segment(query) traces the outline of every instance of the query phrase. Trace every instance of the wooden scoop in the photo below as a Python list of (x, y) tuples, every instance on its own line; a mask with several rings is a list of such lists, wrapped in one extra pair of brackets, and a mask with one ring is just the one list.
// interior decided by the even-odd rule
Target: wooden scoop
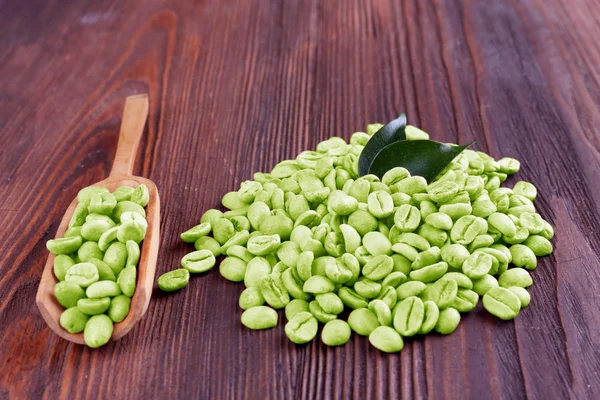
[[(122, 322), (115, 324), (112, 336), (113, 340), (119, 339), (131, 330), (147, 310), (151, 296), (156, 266), (157, 256), (160, 238), (159, 232), (160, 220), (160, 205), (158, 192), (155, 184), (148, 179), (132, 175), (136, 154), (143, 132), (148, 113), (148, 98), (146, 94), (127, 97), (122, 120), (118, 145), (113, 166), (108, 178), (93, 185), (107, 188), (111, 192), (120, 186), (130, 186), (134, 187), (144, 183), (148, 188), (150, 197), (146, 209), (146, 217), (148, 224), (147, 232), (145, 238), (141, 244), (141, 251), (139, 263), (137, 269), (137, 285), (134, 295), (131, 300), (130, 312)], [(43, 272), (36, 298), (37, 305), (43, 317), (52, 330), (62, 337), (76, 343), (85, 344), (83, 334), (71, 334), (60, 326), (59, 319), (64, 309), (58, 302), (54, 295), (54, 287), (58, 280), (55, 276), (53, 270), (55, 255), (50, 253)], [(76, 207), (79, 202), (75, 198), (68, 208), (57, 230), (56, 238), (63, 237)]]

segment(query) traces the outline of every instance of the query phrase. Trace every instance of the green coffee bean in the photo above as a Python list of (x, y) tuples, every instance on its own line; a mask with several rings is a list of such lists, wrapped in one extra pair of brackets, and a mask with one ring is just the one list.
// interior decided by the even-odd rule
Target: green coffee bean
[(443, 203), (447, 202), (453, 198), (457, 194), (458, 190), (458, 186), (455, 182), (449, 181), (438, 181), (430, 184), (427, 188), (427, 192), (432, 200), (438, 203)]
[(537, 194), (537, 190), (534, 185), (528, 182), (522, 181), (518, 181), (515, 185), (513, 189), (514, 193), (518, 195), (521, 195), (527, 198), (532, 201), (536, 198)]
[(247, 247), (250, 252), (255, 255), (259, 256), (263, 256), (273, 252), (277, 250), (280, 245), (280, 236), (276, 234), (274, 235), (262, 235), (253, 237), (248, 240)]
[(362, 242), (363, 246), (374, 256), (385, 255), (391, 254), (391, 249), (392, 245), (387, 236), (380, 232), (369, 232), (363, 237)]
[(125, 319), (128, 314), (130, 310), (131, 298), (125, 295), (120, 295), (113, 298), (110, 305), (107, 313), (110, 319), (115, 323), (121, 322)]
[(117, 238), (121, 243), (125, 243), (130, 240), (140, 243), (145, 237), (148, 225), (145, 218), (134, 212), (124, 212), (120, 217), (121, 224), (117, 231)]
[(54, 254), (58, 255), (63, 254), (67, 255), (71, 254), (77, 250), (82, 244), (82, 239), (79, 235), (74, 237), (68, 237), (60, 238), (49, 240), (46, 244), (47, 249)]
[(389, 327), (385, 326), (379, 326), (372, 331), (369, 335), (369, 341), (373, 346), (382, 351), (388, 353), (392, 353), (401, 351), (404, 345), (403, 341), (400, 335), (393, 329)]
[(107, 192), (100, 193), (94, 194), (90, 197), (88, 208), (88, 213), (96, 213), (100, 214), (107, 215), (111, 214), (117, 203), (115, 196), (111, 193)]
[(400, 272), (404, 274), (404, 275), (408, 275), (409, 274), (411, 270), (411, 266), (412, 262), (407, 258), (406, 257), (399, 254), (394, 254), (391, 256), (394, 262), (394, 272)]
[(127, 261), (127, 250), (126, 245), (120, 242), (113, 242), (107, 249), (104, 255), (103, 260), (111, 269), (116, 277), (125, 266)]
[(134, 191), (134, 187), (124, 186), (120, 186), (112, 193), (116, 200), (118, 202), (131, 200), (131, 197)]
[(189, 283), (189, 279), (190, 275), (188, 270), (181, 268), (166, 273), (162, 275), (158, 278), (158, 285), (161, 290), (167, 292), (175, 291), (184, 288)]
[(537, 259), (533, 251), (528, 247), (524, 245), (516, 244), (510, 247), (510, 251), (512, 256), (512, 263), (518, 267), (523, 267), (530, 270), (535, 269), (537, 265)]
[(404, 337), (412, 336), (419, 332), (424, 318), (424, 306), (422, 301), (418, 297), (412, 296), (401, 301), (394, 309), (393, 324), (395, 329)]
[(519, 312), (521, 307), (521, 302), (518, 296), (511, 291), (502, 287), (497, 287), (489, 290), (483, 297), (483, 305), (485, 309), (493, 315), (504, 320), (509, 320), (515, 318)]
[(385, 326), (392, 326), (392, 313), (390, 308), (388, 304), (383, 300), (375, 299), (370, 302), (368, 308), (370, 310), (375, 314), (380, 325)]
[(92, 258), (102, 259), (104, 257), (104, 253), (100, 249), (97, 243), (92, 241), (88, 241), (83, 243), (81, 247), (77, 250), (77, 254), (79, 258), (82, 262), (86, 262)]
[(391, 257), (381, 254), (368, 261), (362, 270), (362, 274), (366, 277), (372, 280), (380, 280), (384, 278), (392, 272), (394, 265), (393, 259)]
[(394, 215), (394, 224), (400, 231), (405, 232), (409, 232), (413, 231), (417, 229), (421, 221), (421, 216), (419, 211), (416, 207), (406, 204), (398, 207)]
[(506, 271), (499, 276), (498, 282), (501, 287), (507, 288), (515, 286), (525, 288), (530, 286), (533, 284), (533, 280), (527, 270), (522, 268), (511, 268)]
[(56, 256), (53, 265), (53, 270), (56, 277), (59, 281), (64, 281), (67, 271), (71, 267), (76, 264), (75, 263), (72, 258), (67, 255), (61, 254)]
[(84, 239), (92, 241), (98, 241), (105, 232), (111, 228), (115, 227), (115, 223), (109, 218), (103, 219), (91, 219), (83, 224), (80, 228), (80, 234)]
[(234, 225), (229, 220), (225, 218), (221, 218), (216, 221), (213, 226), (213, 231), (214, 239), (221, 245), (225, 244), (235, 233)]
[(309, 310), (312, 315), (316, 318), (318, 322), (325, 323), (326, 323), (333, 320), (337, 318), (337, 315), (335, 314), (326, 313), (318, 303), (316, 300), (315, 301), (311, 301), (309, 304)]
[(105, 231), (100, 237), (98, 241), (98, 246), (101, 251), (106, 251), (111, 244), (117, 239), (118, 232), (120, 227), (119, 226), (115, 226)]
[(279, 237), (284, 241), (288, 240), (292, 231), (294, 227), (294, 223), (291, 219), (284, 215), (280, 214), (276, 215), (267, 216), (260, 224), (260, 230), (263, 234), (267, 236), (271, 236), (275, 235)]
[(285, 307), (285, 314), (288, 321), (292, 319), (295, 315), (301, 312), (309, 312), (309, 304), (307, 301), (300, 299), (292, 299)]
[(281, 277), (279, 277), (272, 275), (266, 275), (262, 277), (259, 287), (264, 298), (267, 304), (276, 309), (284, 308), (290, 301), (289, 294), (283, 283)]
[(368, 336), (380, 325), (377, 316), (370, 310), (366, 308), (359, 308), (354, 310), (349, 314), (348, 319), (348, 323), (351, 329), (358, 334), (364, 336)]
[(486, 275), (479, 279), (478, 279), (473, 282), (473, 289), (478, 295), (483, 296), (491, 289), (499, 286), (498, 281), (494, 276), (490, 275)]
[(122, 214), (126, 212), (134, 212), (140, 214), (144, 218), (146, 218), (146, 214), (144, 208), (138, 204), (131, 201), (124, 201), (117, 203), (113, 210), (113, 216), (116, 220), (120, 221)]
[(83, 298), (78, 300), (77, 304), (77, 308), (82, 312), (89, 315), (97, 315), (102, 314), (107, 311), (110, 305), (111, 300), (108, 296), (103, 298), (92, 298), (94, 299), (87, 298)]
[(419, 193), (425, 192), (427, 187), (427, 182), (423, 177), (417, 176), (412, 176), (404, 179), (395, 184), (394, 187), (396, 190), (407, 194), (412, 195)]
[(392, 251), (401, 255), (405, 257), (412, 262), (414, 262), (418, 254), (418, 250), (411, 246), (407, 244), (403, 243), (397, 243), (392, 246)]
[(193, 243), (201, 237), (208, 235), (212, 231), (212, 227), (210, 223), (202, 223), (184, 232), (180, 235), (182, 240), (187, 243)]
[(448, 234), (443, 230), (435, 228), (433, 226), (426, 224), (422, 224), (419, 228), (417, 232), (420, 236), (427, 240), (430, 245), (433, 246), (441, 247), (445, 245), (448, 239)]
[(227, 249), (227, 255), (232, 257), (236, 257), (241, 259), (247, 263), (249, 263), (254, 257), (246, 248), (240, 245), (233, 245)]
[(393, 272), (392, 272), (386, 276), (383, 280), (381, 284), (383, 289), (387, 287), (391, 287), (395, 289), (402, 284), (406, 282), (407, 278), (405, 274), (401, 272), (397, 271)]
[(140, 256), (140, 249), (139, 244), (132, 240), (127, 240), (126, 245), (127, 255), (126, 266), (137, 266)]
[(499, 231), (504, 235), (512, 237), (516, 234), (516, 227), (512, 220), (505, 214), (496, 212), (489, 216), (487, 220), (489, 225)]
[(520, 162), (517, 160), (513, 158), (506, 157), (499, 160), (498, 163), (500, 166), (500, 171), (505, 173), (508, 174), (513, 174), (517, 172), (520, 168)]
[(91, 258), (87, 262), (94, 264), (98, 271), (99, 281), (116, 281), (116, 278), (111, 268), (107, 264), (100, 260), (95, 258)]
[(333, 291), (335, 287), (334, 283), (328, 278), (324, 276), (318, 275), (314, 275), (309, 278), (304, 284), (303, 289), (305, 293), (316, 294), (328, 293)]
[(521, 308), (527, 307), (530, 303), (531, 299), (529, 292), (525, 289), (521, 287), (514, 286), (512, 287), (507, 288), (518, 297), (521, 303)]
[(479, 299), (479, 295), (475, 292), (471, 290), (465, 289), (460, 289), (457, 293), (455, 299), (450, 306), (460, 312), (468, 312), (474, 309), (477, 304)]
[(544, 221), (544, 231), (543, 229), (541, 233), (540, 231), (540, 236), (541, 236), (547, 239), (547, 240), (551, 240), (553, 238), (554, 234), (554, 228), (546, 221)]
[(123, 294), (129, 297), (132, 297), (135, 291), (136, 285), (137, 269), (133, 266), (129, 266), (122, 270), (118, 277), (117, 282)]
[[(454, 204), (445, 204), (440, 206), (439, 212), (443, 213), (451, 217), (453, 221), (456, 221), (462, 217), (471, 214), (472, 208), (471, 204), (459, 203)], [(465, 243), (460, 243), (463, 244)]]
[(450, 235), (453, 242), (464, 245), (471, 243), (478, 235), (487, 232), (488, 226), (487, 222), (481, 218), (469, 215), (466, 215), (458, 219), (452, 228)]
[(329, 346), (339, 346), (343, 345), (349, 341), (351, 335), (351, 331), (348, 323), (342, 320), (337, 319), (327, 322), (324, 326), (321, 334), (321, 338), (324, 343)]
[(443, 230), (449, 230), (452, 228), (453, 222), (451, 218), (447, 215), (440, 212), (436, 212), (426, 215), (425, 222), (435, 228)]
[(344, 308), (344, 305), (341, 299), (334, 293), (324, 293), (315, 295), (315, 299), (319, 305), (323, 310), (325, 312), (329, 314), (338, 314), (342, 312)]
[(396, 291), (393, 287), (387, 286), (389, 287), (383, 287), (380, 292), (376, 299), (377, 299), (381, 300), (387, 304), (390, 309), (394, 307), (396, 304), (398, 298), (397, 295)]
[(436, 322), (435, 328), (436, 332), (443, 334), (449, 334), (454, 332), (459, 323), (461, 318), (459, 312), (455, 309), (450, 307), (440, 311), (437, 323)]
[(424, 282), (416, 281), (409, 281), (400, 285), (396, 290), (398, 299), (403, 300), (407, 298), (415, 296), (419, 296), (427, 287)]
[(523, 243), (524, 245), (530, 248), (536, 257), (540, 257), (548, 255), (552, 253), (553, 249), (552, 245), (550, 241), (544, 237), (540, 235), (530, 235)]
[(428, 291), (428, 296), (430, 300), (435, 302), (439, 309), (444, 309), (452, 305), (457, 295), (458, 291), (458, 285), (456, 281), (452, 279), (443, 278), (435, 282)]
[(354, 285), (354, 289), (356, 293), (363, 297), (367, 299), (371, 299), (377, 297), (381, 291), (381, 284), (365, 277), (357, 279)]
[(247, 265), (244, 261), (238, 258), (234, 257), (226, 257), (221, 263), (219, 269), (221, 275), (225, 278), (231, 281), (236, 282), (240, 282), (244, 280), (246, 271)]
[(62, 312), (59, 321), (61, 326), (70, 333), (74, 334), (82, 332), (84, 329), (86, 324), (90, 317), (82, 312), (76, 307), (71, 307)]
[(388, 186), (392, 186), (398, 183), (402, 180), (410, 177), (410, 173), (407, 169), (400, 167), (395, 167), (386, 172), (382, 178), (382, 182)]
[[(300, 278), (295, 268), (293, 267), (285, 270), (282, 275), (282, 281), (284, 286), (291, 296), (297, 299), (302, 299), (308, 301), (312, 297), (303, 291), (303, 282)], [(343, 304), (342, 307), (343, 310)]]
[(258, 287), (263, 277), (270, 274), (272, 270), (272, 268), (269, 262), (266, 258), (260, 257), (253, 257), (247, 264), (245, 271), (244, 280), (244, 284), (247, 288), (254, 287)]
[(492, 267), (489, 272), (489, 274), (493, 274), (502, 273), (507, 268), (508, 264), (508, 259), (505, 254), (501, 251), (497, 249), (491, 248), (481, 248), (476, 250), (476, 252), (482, 252), (488, 254), (492, 257)]
[(329, 256), (325, 256), (315, 259), (312, 265), (312, 269), (311, 274), (314, 275), (327, 276), (327, 269), (331, 269), (337, 262), (336, 258)]
[(215, 257), (221, 256), (221, 246), (218, 241), (211, 237), (204, 237), (200, 237), (194, 244), (195, 250), (208, 250), (212, 252)]
[(425, 238), (414, 233), (407, 232), (402, 234), (398, 237), (398, 243), (403, 243), (409, 245), (414, 248), (420, 251), (427, 251), (431, 247), (429, 243)]
[(121, 290), (119, 286), (116, 282), (112, 281), (99, 281), (92, 284), (87, 288), (85, 293), (88, 298), (96, 298), (113, 297), (117, 296), (121, 294)]
[(67, 229), (64, 234), (64, 237), (70, 237), (81, 236), (81, 226), (77, 226), (79, 227), (72, 227)]
[(373, 257), (364, 246), (359, 246), (361, 247), (358, 247), (354, 254), (355, 258), (358, 260), (360, 265), (365, 265), (368, 261), (372, 259)]
[(65, 276), (65, 281), (74, 283), (78, 285), (83, 288), (87, 288), (89, 286), (93, 283), (99, 280), (99, 276), (98, 271), (95, 265), (91, 263), (87, 262), (76, 264), (69, 268)]
[(409, 275), (410, 278), (415, 281), (419, 281), (427, 283), (435, 281), (442, 277), (448, 270), (448, 264), (442, 261), (422, 268), (417, 270), (412, 271)]
[(357, 210), (349, 215), (347, 224), (351, 226), (362, 236), (366, 235), (369, 232), (376, 230), (378, 223), (377, 219), (367, 211)]
[(482, 248), (486, 248), (491, 245), (495, 242), (495, 240), (493, 236), (486, 234), (485, 234), (477, 236), (468, 246), (468, 251), (473, 252), (475, 251)]
[(84, 188), (79, 191), (77, 197), (79, 203), (83, 203), (87, 206), (90, 202), (92, 196), (96, 194), (109, 193), (108, 189), (107, 189), (103, 187), (90, 186), (85, 188)]
[(418, 333), (421, 334), (426, 334), (432, 331), (435, 327), (439, 318), (440, 311), (438, 307), (435, 302), (431, 301), (426, 301), (422, 304), (424, 304), (424, 315), (423, 322)]
[(265, 306), (257, 306), (248, 309), (243, 312), (241, 317), (241, 321), (243, 325), (250, 329), (255, 330), (269, 329), (275, 327), (278, 321), (278, 316), (277, 312), (273, 309), (269, 307)]
[(54, 288), (54, 293), (57, 300), (63, 307), (68, 308), (75, 307), (79, 299), (85, 298), (85, 292), (78, 284), (73, 282), (64, 281), (56, 284)]
[(492, 267), (493, 261), (491, 256), (485, 253), (481, 252), (475, 252), (467, 258), (464, 262), (462, 266), (462, 270), (465, 275), (471, 279), (477, 279), (481, 278), (490, 272), (490, 270)]
[(254, 307), (260, 306), (264, 304), (265, 300), (260, 291), (259, 287), (247, 287), (241, 294), (239, 298), (239, 306), (244, 310)]
[[(68, 227), (70, 228), (77, 227), (81, 227), (85, 222), (85, 220), (88, 214), (87, 205), (85, 204), (80, 202), (76, 207), (69, 223)], [(69, 237), (70, 235), (69, 236), (65, 235), (65, 237)]]
[(113, 332), (113, 324), (109, 317), (105, 315), (94, 315), (86, 323), (84, 331), (84, 338), (86, 345), (92, 348), (97, 348), (102, 346), (110, 340)]
[(465, 275), (461, 273), (455, 272), (450, 272), (445, 274), (442, 278), (449, 279), (456, 281), (458, 287), (464, 289), (469, 289), (469, 290), (473, 289), (473, 281), (470, 279)]
[(394, 202), (390, 194), (382, 190), (380, 190), (369, 194), (367, 204), (368, 202), (368, 210), (371, 214), (377, 218), (385, 218), (392, 214), (394, 210)]
[(238, 195), (238, 192), (229, 192), (223, 196), (222, 203), (223, 206), (231, 210), (242, 208), (248, 204), (243, 201), (242, 201)]
[(182, 258), (181, 263), (182, 267), (186, 269), (192, 273), (200, 273), (205, 272), (213, 268), (216, 262), (215, 256), (208, 250), (200, 250), (188, 254)]
[(351, 289), (346, 287), (343, 287), (338, 291), (338, 295), (344, 304), (351, 309), (355, 309), (366, 308), (368, 304), (367, 300)]
[(302, 311), (295, 314), (288, 322), (285, 326), (285, 332), (288, 338), (293, 342), (297, 344), (301, 344), (308, 343), (316, 337), (318, 326), (317, 320), (315, 318), (310, 312)]

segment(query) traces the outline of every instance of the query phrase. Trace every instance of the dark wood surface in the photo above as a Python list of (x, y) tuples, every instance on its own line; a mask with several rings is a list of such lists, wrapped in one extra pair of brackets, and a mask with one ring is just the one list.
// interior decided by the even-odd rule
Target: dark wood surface
[[(591, 399), (600, 397), (600, 132), (600, 4), (593, 0), (574, 0), (282, 1), (81, 1), (1, 0), (0, 9), (0, 398), (274, 398), (394, 398)], [(189, 249), (177, 235), (198, 221), (204, 209), (217, 206), (222, 195), (256, 172), (265, 170), (332, 135), (348, 136), (369, 122), (388, 120), (405, 110), (411, 122), (430, 132), (435, 139), (463, 143), (477, 139), (477, 148), (496, 156), (514, 156), (523, 162), (518, 178), (532, 181), (539, 187), (538, 209), (556, 226), (555, 253), (543, 259), (533, 274), (532, 304), (513, 322), (500, 321), (479, 309), (465, 316), (454, 335), (409, 339), (401, 354), (383, 355), (357, 335), (343, 348), (328, 348), (318, 341), (298, 348), (286, 339), (282, 327), (257, 333), (241, 327), (237, 302), (242, 285), (225, 281), (216, 270), (193, 280), (186, 290), (167, 296), (155, 292), (146, 316), (125, 338), (95, 351), (69, 343), (49, 331), (34, 304), (35, 295), (46, 256), (45, 241), (53, 237), (64, 210), (80, 188), (106, 177), (114, 157), (124, 97), (148, 91), (151, 102), (149, 124), (134, 173), (154, 180), (159, 189), (163, 206), (158, 274), (174, 268)]]

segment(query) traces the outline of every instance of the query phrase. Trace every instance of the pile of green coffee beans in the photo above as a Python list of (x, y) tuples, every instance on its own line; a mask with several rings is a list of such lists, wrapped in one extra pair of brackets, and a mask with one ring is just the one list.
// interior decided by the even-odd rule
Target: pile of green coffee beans
[[(403, 338), (435, 332), (448, 335), (456, 329), (462, 314), (474, 310), (481, 296), (484, 309), (505, 321), (514, 318), (531, 300), (526, 288), (533, 283), (528, 270), (535, 270), (537, 257), (552, 253), (553, 228), (535, 211), (536, 188), (529, 182), (517, 182), (512, 189), (500, 185), (519, 169), (521, 163), (511, 158), (496, 160), (482, 152), (465, 150), (431, 184), (400, 167), (389, 170), (381, 179), (372, 175), (358, 177), (358, 159), (370, 136), (382, 126), (375, 124), (367, 126), (367, 133), (353, 133), (349, 144), (337, 136), (318, 144), (316, 151), (304, 151), (294, 160), (286, 160), (276, 165), (270, 173), (255, 173), (253, 181), (243, 182), (239, 190), (225, 194), (221, 203), (230, 211), (209, 210), (201, 217), (201, 224), (180, 235), (185, 242), (194, 243), (196, 250), (181, 259), (183, 268), (163, 275), (158, 282), (162, 290), (177, 290), (188, 284), (190, 273), (201, 273), (211, 269), (219, 255), (227, 255), (220, 264), (220, 275), (233, 282), (244, 282), (245, 288), (239, 299), (242, 324), (251, 329), (267, 329), (278, 325), (278, 309), (285, 309), (285, 333), (293, 343), (307, 343), (316, 337), (319, 323), (324, 324), (320, 338), (327, 346), (345, 345), (353, 331), (368, 338), (372, 345), (384, 352), (399, 352), (403, 347)], [(406, 129), (408, 140), (429, 138), (426, 133), (410, 126)]]
[(94, 349), (107, 343), (113, 334), (113, 323), (121, 322), (129, 313), (131, 298), (135, 292), (137, 272), (136, 268), (140, 257), (140, 242), (144, 239), (148, 225), (144, 208), (149, 200), (149, 189), (143, 184), (134, 188), (127, 186), (118, 187), (112, 194), (108, 189), (99, 187), (87, 187), (78, 192), (78, 204), (63, 238), (47, 241), (47, 249), (56, 255), (54, 263), (54, 273), (59, 282), (55, 285), (54, 292), (57, 300), (66, 310), (61, 314), (60, 321), (61, 326), (70, 333), (78, 333), (83, 331), (86, 344)]

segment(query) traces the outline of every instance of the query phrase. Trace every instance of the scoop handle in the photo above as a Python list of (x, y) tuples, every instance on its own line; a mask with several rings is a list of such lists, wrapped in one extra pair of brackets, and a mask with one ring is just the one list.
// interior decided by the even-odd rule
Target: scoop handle
[(136, 156), (140, 141), (143, 134), (144, 128), (148, 114), (149, 104), (147, 94), (138, 94), (140, 95), (128, 96), (126, 100), (123, 113), (118, 145), (112, 169), (110, 173), (110, 177), (132, 175)]

